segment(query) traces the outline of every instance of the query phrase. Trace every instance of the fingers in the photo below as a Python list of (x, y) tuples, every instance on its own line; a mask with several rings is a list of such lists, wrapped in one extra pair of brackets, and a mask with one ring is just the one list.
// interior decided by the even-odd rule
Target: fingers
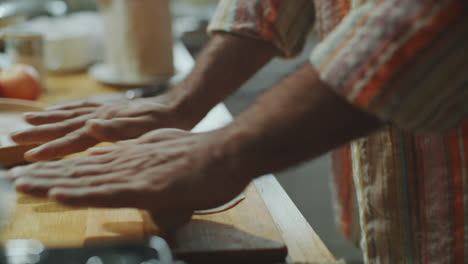
[(137, 117), (135, 118), (114, 118), (111, 120), (96, 119), (90, 120), (86, 123), (86, 127), (87, 127), (90, 135), (97, 139), (101, 141), (113, 142), (121, 140), (130, 139), (138, 137), (145, 133), (153, 128), (154, 124), (146, 117)]
[(78, 101), (78, 102), (62, 104), (51, 106), (47, 107), (46, 109), (47, 111), (64, 110), (71, 110), (79, 108), (93, 107), (97, 107), (101, 105), (101, 104), (95, 102), (85, 101)]
[(49, 197), (69, 206), (83, 206), (100, 207), (113, 208), (130, 207), (141, 208), (143, 203), (145, 204), (144, 184), (137, 182), (133, 183), (115, 183), (103, 185), (78, 188), (68, 188), (60, 187), (51, 189), (48, 194)]
[(42, 145), (25, 153), (24, 157), (28, 161), (35, 162), (33, 161), (50, 160), (62, 157), (71, 154), (83, 151), (99, 143), (100, 142), (88, 134), (86, 127), (83, 127), (63, 137)]
[(84, 177), (72, 178), (37, 178), (29, 177), (21, 178), (15, 181), (15, 185), (17, 190), (34, 196), (46, 196), (51, 189), (56, 188), (80, 188), (89, 187), (112, 184), (117, 183), (123, 183), (124, 181), (122, 177), (119, 176), (123, 173), (119, 172), (115, 173), (100, 175), (91, 177), (88, 175)]
[(40, 125), (60, 122), (66, 120), (87, 114), (91, 113), (97, 108), (91, 107), (87, 107), (85, 108), (81, 108), (73, 110), (59, 110), (43, 112), (36, 112), (24, 113), (24, 117), (27, 122), (33, 125)]
[(93, 186), (101, 184), (120, 182), (124, 179), (124, 170), (116, 171), (111, 164), (113, 157), (104, 155), (96, 158), (87, 157), (50, 162), (41, 162), (23, 166), (16, 167), (4, 173), (3, 177), (8, 180), (14, 182), (18, 190), (36, 196), (42, 196), (46, 195), (49, 189), (56, 187), (74, 187)]
[(21, 144), (32, 144), (48, 142), (35, 149), (28, 151), (25, 155), (26, 160), (33, 161), (49, 160), (78, 152), (83, 151), (93, 146), (102, 141), (112, 142), (124, 139), (135, 138), (151, 129), (151, 124), (147, 118), (117, 118), (110, 120), (93, 119), (89, 121), (90, 115), (84, 115), (56, 124), (49, 124), (40, 126), (27, 130), (11, 134), (12, 139)]
[(43, 162), (39, 162), (24, 166), (18, 166), (4, 173), (4, 178), (14, 181), (21, 178), (71, 178), (84, 177), (102, 174), (107, 174), (112, 172), (116, 169), (109, 164), (114, 160), (113, 156), (103, 155), (98, 157), (86, 157), (55, 161)]
[(47, 124), (21, 131), (15, 132), (9, 135), (14, 141), (20, 144), (35, 144), (48, 142), (62, 137), (66, 135), (71, 132), (83, 127), (87, 120), (91, 119), (91, 115), (83, 115), (59, 123), (53, 124)]

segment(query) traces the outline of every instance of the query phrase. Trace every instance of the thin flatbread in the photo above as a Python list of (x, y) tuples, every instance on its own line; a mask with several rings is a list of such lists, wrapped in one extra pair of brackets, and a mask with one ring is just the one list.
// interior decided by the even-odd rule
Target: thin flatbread
[(242, 193), (229, 202), (223, 205), (212, 209), (196, 211), (193, 213), (196, 215), (202, 215), (213, 214), (223, 212), (228, 210), (234, 207), (244, 200), (246, 197), (244, 193)]

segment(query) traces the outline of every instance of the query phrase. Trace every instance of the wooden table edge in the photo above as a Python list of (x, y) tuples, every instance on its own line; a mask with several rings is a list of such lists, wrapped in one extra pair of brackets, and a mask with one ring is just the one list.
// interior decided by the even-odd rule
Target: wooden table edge
[(310, 263), (319, 259), (323, 259), (323, 261), (335, 261), (335, 258), (301, 213), (277, 180), (274, 175), (270, 174), (258, 178), (253, 181), (254, 185), (267, 207), (288, 249), (288, 261), (296, 263)]
[[(327, 261), (335, 261), (334, 257), (304, 217), (273, 174), (269, 174), (253, 180), (253, 184), (265, 204), (277, 227), (288, 249), (289, 261), (306, 263), (310, 263), (320, 259)], [(203, 131), (217, 128), (231, 122), (233, 118), (231, 114), (224, 104), (220, 104), (213, 108), (210, 112), (200, 124), (196, 127), (195, 131)]]

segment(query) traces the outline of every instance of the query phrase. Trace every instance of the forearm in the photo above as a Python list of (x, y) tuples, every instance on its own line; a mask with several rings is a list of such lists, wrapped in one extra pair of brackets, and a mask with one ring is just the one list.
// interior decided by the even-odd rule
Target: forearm
[(214, 35), (198, 58), (195, 66), (191, 73), (180, 83), (170, 89), (162, 98), (179, 111), (185, 114), (193, 117), (195, 122), (201, 120), (206, 113), (213, 107), (237, 89), (275, 56), (276, 50), (270, 43), (259, 40), (255, 40), (222, 33), (218, 33)]
[(286, 168), (300, 162), (320, 155), (356, 138), (366, 135), (381, 126), (381, 122), (374, 117), (349, 104), (342, 98), (337, 95), (323, 82), (319, 79), (315, 70), (311, 65), (307, 65), (259, 98), (254, 105), (239, 116), (236, 121), (222, 131), (222, 140), (225, 153), (230, 161), (229, 167), (240, 172), (246, 177), (250, 178)]

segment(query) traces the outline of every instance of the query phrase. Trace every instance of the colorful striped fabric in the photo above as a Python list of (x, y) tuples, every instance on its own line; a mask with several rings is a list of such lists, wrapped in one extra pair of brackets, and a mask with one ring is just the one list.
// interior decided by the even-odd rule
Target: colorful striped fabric
[(208, 28), (209, 32), (218, 31), (230, 32), (248, 37), (271, 41), (285, 57), (290, 57), (298, 54), (301, 50), (304, 44), (308, 32), (314, 19), (314, 4), (309, 0), (294, 0), (294, 5), (282, 0), (255, 1), (249, 0), (222, 0), (218, 5), (217, 10)]
[(460, 1), (441, 1), (389, 0), (385, 1), (372, 1), (353, 9), (314, 51), (311, 57), (312, 62), (319, 70), (323, 79), (341, 94), (347, 97), (349, 101), (377, 115), (382, 120), (391, 121), (400, 127), (415, 131), (445, 131), (460, 124), (468, 112), (467, 66), (468, 56), (466, 49), (468, 45), (468, 17), (466, 13), (467, 4)]
[(366, 263), (468, 263), (468, 30), (468, 2), (455, 0), (254, 0), (222, 0), (209, 28), (210, 31), (222, 31), (270, 41), (287, 57), (299, 54), (308, 30), (312, 27), (315, 17), (322, 39), (311, 55), (311, 63), (318, 69), (323, 80), (352, 103), (388, 122), (387, 126), (373, 134), (335, 151), (333, 169), (337, 200), (341, 206), (338, 215), (343, 233), (352, 240), (360, 235), (360, 244)]

